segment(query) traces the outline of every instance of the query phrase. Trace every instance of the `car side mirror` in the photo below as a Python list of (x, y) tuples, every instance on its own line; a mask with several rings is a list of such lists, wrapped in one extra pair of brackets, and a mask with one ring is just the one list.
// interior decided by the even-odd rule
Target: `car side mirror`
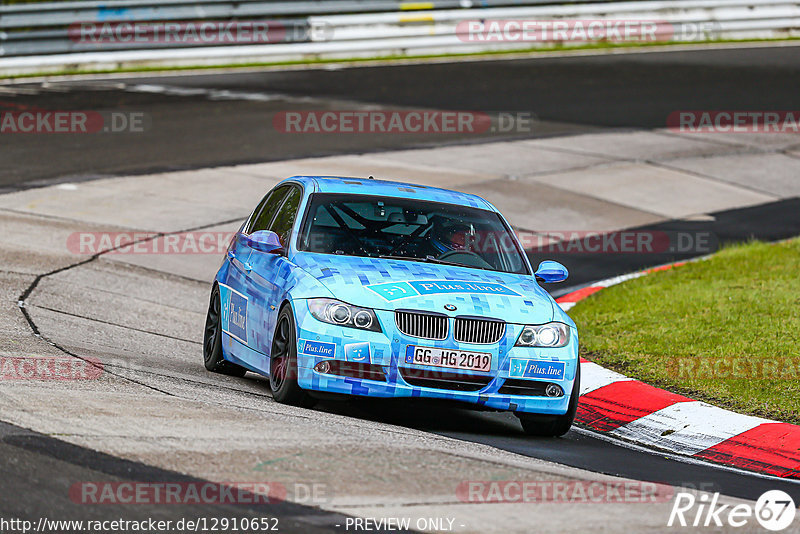
[(555, 261), (548, 260), (540, 263), (535, 273), (537, 281), (548, 283), (560, 282), (566, 280), (569, 275), (567, 268)]
[(251, 233), (249, 236), (245, 236), (247, 246), (255, 250), (268, 253), (283, 254), (284, 250), (280, 242), (279, 236), (274, 232), (266, 230), (262, 230)]

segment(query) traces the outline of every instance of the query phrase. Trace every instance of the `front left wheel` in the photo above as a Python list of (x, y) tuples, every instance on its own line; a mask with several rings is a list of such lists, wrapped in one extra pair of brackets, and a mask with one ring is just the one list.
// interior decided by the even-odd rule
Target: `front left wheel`
[(567, 433), (570, 429), (575, 419), (580, 393), (580, 363), (578, 363), (575, 380), (573, 386), (567, 412), (563, 415), (549, 415), (531, 414), (518, 412), (516, 414), (519, 419), (525, 433), (530, 436), (549, 437), (560, 437)]
[(296, 406), (311, 407), (315, 401), (298, 384), (297, 347), (295, 323), (291, 307), (286, 303), (279, 313), (273, 338), (270, 365), (270, 384), (273, 394), (273, 398), (280, 403)]
[(221, 308), (219, 287), (216, 284), (212, 291), (205, 327), (203, 348), (204, 356), (204, 365), (206, 369), (210, 371), (237, 377), (243, 377), (247, 369), (223, 359), (222, 348)]

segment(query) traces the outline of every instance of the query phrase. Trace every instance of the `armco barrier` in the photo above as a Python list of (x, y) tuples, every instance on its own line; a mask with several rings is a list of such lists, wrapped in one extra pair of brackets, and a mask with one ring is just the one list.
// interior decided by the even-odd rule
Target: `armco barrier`
[[(20, 4), (0, 7), (0, 54), (5, 56), (110, 50), (126, 47), (131, 50), (131, 43), (106, 43), (102, 46), (81, 45), (70, 38), (70, 28), (80, 23), (113, 24), (139, 22), (162, 23), (180, 21), (235, 21), (264, 20), (277, 21), (290, 27), (298, 37), (289, 41), (305, 42), (303, 29), (308, 33), (307, 17), (353, 13), (408, 12), (414, 10), (459, 9), (471, 4), (462, 0), (440, 0), (429, 2), (402, 2), (394, 0), (334, 0), (312, 1), (246, 0), (112, 0), (108, 2), (87, 1)], [(482, 0), (480, 6), (487, 7), (544, 4), (553, 0)], [(161, 48), (151, 44), (137, 48)]]
[[(285, 2), (261, 0), (112, 0), (105, 2), (69, 2), (0, 6), (0, 75), (63, 71), (150, 67), (226, 65), (240, 63), (264, 63), (315, 58), (345, 58), (523, 49), (552, 44), (582, 44), (579, 40), (551, 35), (517, 40), (504, 38), (483, 40), (474, 37), (471, 24), (510, 21), (649, 21), (658, 27), (658, 41), (687, 42), (725, 38), (767, 38), (790, 37), (800, 34), (800, 2), (785, 0), (661, 0), (594, 2), (539, 0), (438, 0), (430, 2), (402, 2), (382, 0), (336, 0)], [(277, 38), (255, 39), (192, 39), (180, 42), (146, 37), (148, 26), (216, 24), (269, 24), (271, 29), (280, 28)], [(81, 24), (101, 26), (122, 29), (127, 38), (142, 29), (144, 39), (107, 38), (81, 39)]]

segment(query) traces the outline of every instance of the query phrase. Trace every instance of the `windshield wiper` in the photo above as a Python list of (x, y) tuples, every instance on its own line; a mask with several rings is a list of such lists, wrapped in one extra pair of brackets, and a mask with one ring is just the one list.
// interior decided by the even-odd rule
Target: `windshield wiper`
[(453, 262), (438, 259), (431, 256), (427, 256), (423, 258), (407, 256), (389, 255), (380, 255), (379, 258), (384, 259), (389, 259), (409, 261), (418, 261), (427, 263), (431, 263), (443, 265), (457, 266), (485, 270), (493, 271), (496, 269), (492, 269)]
[(416, 261), (432, 263), (438, 263), (439, 261), (432, 257), (419, 257), (396, 255), (379, 255), (378, 258), (383, 259), (403, 260), (408, 261)]

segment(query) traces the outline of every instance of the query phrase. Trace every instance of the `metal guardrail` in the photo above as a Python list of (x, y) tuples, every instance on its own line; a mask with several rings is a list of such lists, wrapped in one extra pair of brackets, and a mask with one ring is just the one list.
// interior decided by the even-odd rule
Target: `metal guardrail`
[[(117, 24), (125, 22), (224, 21), (268, 20), (277, 21), (287, 29), (288, 37), (282, 42), (305, 42), (311, 40), (309, 36), (310, 29), (307, 17), (348, 13), (361, 13), (404, 12), (422, 10), (467, 9), (473, 8), (473, 0), (439, 0), (427, 2), (414, 2), (391, 0), (303, 0), (299, 1), (267, 0), (112, 0), (107, 2), (99, 1), (58, 2), (0, 6), (0, 56), (31, 55), (112, 50), (153, 49), (176, 47), (165, 43), (152, 42), (142, 45), (121, 42), (87, 43), (75, 40), (70, 30), (79, 24)], [(479, 8), (519, 6), (550, 3), (554, 0), (479, 0)], [(188, 43), (181, 46), (209, 46), (202, 43)], [(581, 0), (561, 0), (572, 3)]]
[[(45, 70), (59, 65), (77, 68), (86, 65), (100, 65), (104, 68), (135, 65), (213, 64), (325, 57), (371, 56), (415, 52), (450, 52), (529, 48), (538, 43), (520, 42), (495, 42), (477, 43), (464, 38), (464, 21), (515, 20), (645, 20), (665, 22), (678, 29), (691, 27), (696, 30), (691, 38), (676, 30), (671, 40), (750, 37), (776, 37), (800, 34), (800, 0), (649, 0), (627, 1), (528, 0), (438, 0), (431, 2), (400, 2), (393, 0), (326, 0), (287, 2), (271, 0), (141, 0), (112, 0), (108, 2), (90, 1), (0, 6), (0, 73), (30, 72), (40, 66)], [(232, 21), (241, 25), (251, 21), (269, 21), (280, 26), (283, 32), (278, 40), (245, 44), (212, 42), (173, 43), (151, 39), (136, 43), (107, 40), (88, 42), (75, 38), (75, 25), (166, 24), (176, 21)]]
[[(180, 0), (111, 0), (107, 1), (88, 1), (23, 4), (0, 6), (0, 30), (67, 25), (78, 22), (153, 21), (270, 17), (281, 18), (356, 13), (394, 12), (422, 10), (465, 9), (519, 6), (553, 3), (553, 0), (446, 0), (424, 1), (372, 0)], [(567, 0), (560, 3), (578, 2), (582, 0)]]
[[(431, 12), (415, 19), (404, 13), (360, 14), (319, 17), (309, 17), (310, 24), (328, 25), (336, 31), (331, 33), (331, 40), (343, 40), (359, 38), (392, 38), (422, 34), (427, 35), (443, 35), (456, 34), (460, 29), (457, 23), (469, 20), (534, 20), (538, 21), (555, 20), (631, 20), (702, 25), (719, 33), (750, 28), (757, 30), (769, 29), (782, 30), (800, 29), (800, 0), (641, 0), (600, 3), (582, 3), (523, 6), (515, 8), (485, 8), (477, 12), (465, 10), (454, 10)], [(423, 27), (411, 23), (416, 21), (428, 23)]]

